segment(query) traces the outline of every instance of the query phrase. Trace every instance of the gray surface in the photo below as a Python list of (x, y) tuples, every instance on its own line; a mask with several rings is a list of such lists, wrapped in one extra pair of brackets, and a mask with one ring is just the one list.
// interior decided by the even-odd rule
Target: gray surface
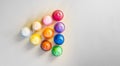
[[(0, 0), (0, 66), (120, 66), (120, 1), (118, 0)], [(49, 13), (55, 9), (59, 9), (63, 10), (65, 14), (65, 18), (66, 30), (64, 33), (66, 39), (65, 43), (63, 47), (64, 51), (63, 55), (57, 58), (52, 56), (50, 52), (42, 52), (38, 45), (36, 48), (28, 43), (28, 39), (24, 39), (24, 40), (19, 38), (18, 34), (21, 28), (27, 21), (28, 23), (30, 19), (35, 18), (40, 15), (45, 13)]]

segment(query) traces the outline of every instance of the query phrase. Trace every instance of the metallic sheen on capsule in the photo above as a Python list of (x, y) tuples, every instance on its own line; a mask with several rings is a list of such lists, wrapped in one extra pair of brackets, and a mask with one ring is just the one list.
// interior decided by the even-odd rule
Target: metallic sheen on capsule
[(61, 34), (56, 34), (54, 38), (54, 40), (55, 44), (60, 45), (62, 45), (64, 42), (64, 36)]
[(52, 18), (57, 21), (59, 21), (63, 19), (64, 15), (64, 13), (60, 10), (55, 10), (52, 15)]
[(52, 47), (52, 45), (50, 41), (46, 40), (42, 41), (41, 45), (41, 49), (45, 51), (49, 51)]
[(62, 33), (65, 29), (65, 25), (61, 22), (57, 22), (54, 27), (54, 30), (58, 33)]
[(41, 29), (42, 27), (41, 23), (38, 21), (34, 21), (36, 22), (33, 22), (32, 26), (32, 30), (35, 31), (37, 31)]
[(57, 45), (55, 46), (53, 46), (52, 51), (51, 51), (54, 56), (58, 56), (62, 55), (63, 51), (62, 47)]
[(52, 24), (53, 22), (52, 17), (50, 16), (45, 16), (44, 18), (43, 16), (42, 23), (47, 26)]
[(30, 40), (31, 44), (35, 45), (35, 46), (40, 44), (42, 39), (40, 35), (36, 33), (35, 33), (31, 35)]
[(51, 28), (45, 28), (43, 32), (43, 36), (48, 39), (53, 37), (54, 35), (54, 30)]
[(21, 29), (21, 35), (24, 37), (29, 37), (31, 33), (31, 30), (27, 27), (25, 27)]

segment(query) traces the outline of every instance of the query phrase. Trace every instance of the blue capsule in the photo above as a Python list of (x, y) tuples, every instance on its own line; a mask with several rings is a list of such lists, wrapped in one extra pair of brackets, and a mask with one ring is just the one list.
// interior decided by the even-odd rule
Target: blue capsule
[(54, 38), (54, 40), (55, 44), (60, 45), (62, 45), (64, 42), (64, 36), (61, 34), (56, 34)]

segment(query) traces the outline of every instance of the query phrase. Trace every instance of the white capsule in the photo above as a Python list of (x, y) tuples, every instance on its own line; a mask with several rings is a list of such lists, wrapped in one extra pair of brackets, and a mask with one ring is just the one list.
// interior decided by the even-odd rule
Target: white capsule
[(29, 37), (31, 33), (30, 29), (27, 27), (25, 27), (21, 29), (21, 35), (24, 37)]
[(41, 23), (37, 21), (33, 23), (32, 26), (33, 31), (37, 31), (41, 29), (42, 27)]

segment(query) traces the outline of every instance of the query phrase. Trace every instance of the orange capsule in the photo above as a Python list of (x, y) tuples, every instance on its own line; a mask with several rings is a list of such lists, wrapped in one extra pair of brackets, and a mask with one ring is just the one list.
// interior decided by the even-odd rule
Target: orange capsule
[(53, 37), (54, 35), (54, 30), (50, 28), (45, 28), (43, 32), (43, 36), (48, 39)]
[(50, 43), (48, 40), (44, 40), (41, 45), (41, 48), (45, 51), (49, 51), (52, 47), (51, 41)]

